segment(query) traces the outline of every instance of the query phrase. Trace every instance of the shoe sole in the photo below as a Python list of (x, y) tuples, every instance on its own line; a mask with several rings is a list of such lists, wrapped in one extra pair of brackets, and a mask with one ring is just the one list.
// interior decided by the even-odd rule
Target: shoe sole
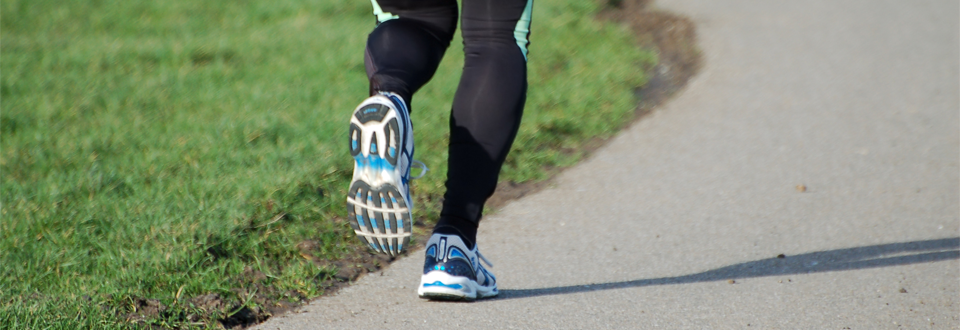
[(400, 254), (409, 243), (412, 230), (412, 216), (403, 184), (401, 175), (397, 169), (402, 146), (399, 117), (396, 110), (372, 97), (360, 105), (351, 118), (349, 133), (349, 147), (351, 155), (355, 160), (354, 174), (347, 197), (347, 208), (351, 226), (359, 239), (376, 251), (393, 255)]
[(478, 299), (488, 298), (497, 296), (499, 292), (495, 286), (492, 288), (485, 288), (476, 283), (476, 282), (464, 277), (453, 276), (441, 271), (432, 271), (422, 276), (418, 292), (419, 297), (423, 299), (451, 301), (474, 301)]

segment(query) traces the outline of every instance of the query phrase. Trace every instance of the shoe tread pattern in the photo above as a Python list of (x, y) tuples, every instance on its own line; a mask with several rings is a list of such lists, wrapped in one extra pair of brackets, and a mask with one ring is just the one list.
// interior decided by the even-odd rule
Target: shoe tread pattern
[[(412, 227), (412, 216), (408, 205), (398, 186), (403, 179), (397, 176), (395, 185), (389, 178), (384, 179), (380, 173), (389, 173), (395, 170), (402, 151), (402, 143), (397, 116), (389, 116), (389, 112), (393, 111), (388, 105), (372, 103), (355, 110), (354, 116), (360, 123), (351, 122), (349, 130), (349, 149), (356, 162), (355, 172), (362, 171), (366, 178), (373, 178), (374, 182), (369, 182), (362, 178), (353, 180), (348, 192), (347, 205), (349, 221), (357, 236), (365, 243), (378, 252), (397, 255), (409, 244)], [(368, 155), (364, 155), (364, 146)], [(370, 138), (363, 138), (366, 133)]]

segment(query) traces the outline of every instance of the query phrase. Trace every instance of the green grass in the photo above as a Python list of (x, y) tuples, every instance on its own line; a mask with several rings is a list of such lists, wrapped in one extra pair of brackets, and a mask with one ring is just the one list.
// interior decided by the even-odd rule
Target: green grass
[[(346, 118), (368, 89), (362, 61), (365, 37), (374, 25), (368, 0), (133, 1), (103, 0), (1, 0), (0, 5), (0, 184), (0, 328), (31, 329), (120, 328), (143, 325), (126, 319), (142, 299), (156, 299), (169, 308), (146, 323), (172, 327), (213, 327), (216, 320), (245, 306), (317, 297), (332, 280), (333, 262), (362, 250), (345, 221), (344, 196), (353, 167), (346, 146)], [(548, 168), (573, 164), (580, 156), (576, 149), (590, 138), (609, 136), (633, 115), (634, 89), (646, 80), (643, 68), (656, 61), (652, 52), (638, 49), (625, 27), (594, 20), (599, 4), (580, 0), (538, 0), (534, 9), (528, 98), (522, 127), (500, 180), (520, 182), (545, 179)], [(444, 182), (448, 113), (463, 62), (458, 36), (433, 81), (416, 95), (414, 114), (418, 155), (433, 171), (413, 184), (418, 223), (429, 224), (435, 220)], [(219, 294), (229, 307), (192, 321), (184, 316), (198, 313), (187, 299), (213, 293)], [(297, 248), (304, 241), (317, 243), (311, 249)]]

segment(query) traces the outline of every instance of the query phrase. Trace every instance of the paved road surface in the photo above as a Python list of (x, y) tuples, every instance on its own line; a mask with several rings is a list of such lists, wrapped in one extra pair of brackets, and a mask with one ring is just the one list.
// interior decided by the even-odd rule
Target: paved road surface
[(398, 261), (381, 274), (368, 275), (336, 295), (319, 299), (295, 313), (270, 319), (258, 329), (415, 329), (455, 327), (465, 329), (677, 329), (960, 329), (960, 177), (960, 51), (957, 1), (819, 0), (815, 1), (661, 0), (654, 5), (691, 17), (698, 25), (705, 67), (678, 97), (627, 130), (581, 164), (562, 173), (551, 188), (512, 203), (485, 219), (478, 238), (482, 252), (495, 263), (502, 297), (474, 303), (436, 303), (417, 299), (415, 291), (422, 265), (420, 254)]

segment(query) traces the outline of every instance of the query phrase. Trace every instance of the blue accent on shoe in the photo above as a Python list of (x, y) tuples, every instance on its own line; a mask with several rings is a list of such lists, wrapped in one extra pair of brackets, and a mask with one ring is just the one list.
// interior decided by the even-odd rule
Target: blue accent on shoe
[(363, 227), (365, 226), (365, 221), (364, 223), (363, 216), (361, 215), (357, 215), (356, 217), (360, 226)]
[[(409, 122), (409, 113), (410, 111), (407, 107), (406, 103), (398, 96), (394, 94), (385, 94), (386, 97), (391, 100), (399, 111), (397, 111), (400, 118), (401, 125), (405, 125), (405, 123)], [(399, 146), (405, 149), (406, 145), (406, 136), (402, 136)], [(415, 149), (411, 149), (409, 155), (406, 155), (411, 159), (413, 159)], [(405, 129), (412, 129), (412, 127), (405, 127)]]
[[(391, 157), (395, 157), (396, 155), (396, 148), (391, 146), (388, 150), (390, 158)], [(356, 148), (355, 146), (354, 148)]]
[(377, 145), (376, 143), (372, 143), (370, 147), (370, 152), (373, 153), (377, 153)]
[(492, 280), (495, 283), (496, 279), (494, 275), (484, 268), (480, 268), (480, 269), (483, 273), (485, 279), (483, 284), (482, 285), (486, 286), (490, 284)]
[(405, 102), (399, 97), (396, 95), (388, 95), (387, 97), (396, 105), (402, 110), (403, 119), (405, 120), (407, 115), (409, 111), (406, 106)]
[(452, 247), (449, 257), (452, 258), (458, 257), (460, 258), (467, 259), (467, 257), (458, 249), (454, 247), (453, 249)]
[(351, 141), (352, 149), (357, 149), (358, 147), (358, 142), (357, 140), (353, 140)]
[[(385, 169), (389, 171), (393, 171), (394, 166), (389, 163), (385, 158), (380, 157), (377, 155), (372, 155), (364, 157), (361, 153), (356, 156), (354, 156), (357, 168), (363, 168), (369, 166), (376, 168)], [(405, 179), (403, 183), (408, 183)]]
[(435, 257), (436, 255), (436, 246), (431, 246), (427, 249), (426, 254), (426, 256)]
[(378, 226), (377, 222), (375, 218), (370, 218), (371, 223), (373, 228), (378, 228)]
[(445, 284), (439, 281), (436, 281), (432, 283), (424, 283), (423, 286), (426, 287), (431, 287), (438, 286), (445, 287), (458, 290), (464, 288), (460, 285), (458, 284), (453, 284), (451, 285)]

